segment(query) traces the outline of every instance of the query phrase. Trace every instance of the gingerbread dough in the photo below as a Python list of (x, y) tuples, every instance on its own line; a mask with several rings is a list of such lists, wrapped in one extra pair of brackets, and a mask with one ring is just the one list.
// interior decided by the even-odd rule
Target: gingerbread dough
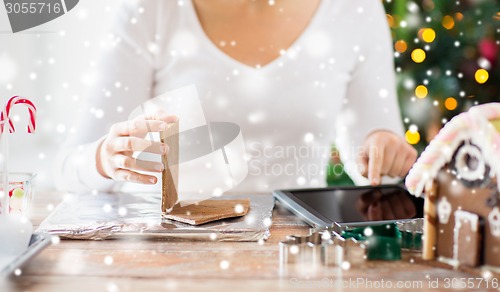
[(160, 132), (160, 136), (161, 142), (167, 144), (169, 148), (168, 155), (163, 155), (162, 160), (165, 168), (162, 172), (162, 203), (161, 205), (162, 213), (168, 213), (178, 201), (178, 195), (177, 191), (178, 179), (179, 150), (179, 121), (169, 124), (167, 130)]
[(246, 215), (248, 213), (250, 206), (250, 200), (207, 200), (197, 203), (181, 207), (180, 204), (175, 205), (170, 213), (164, 213), (163, 217), (167, 219), (173, 220), (193, 225), (198, 225), (210, 222), (227, 218), (238, 217)]

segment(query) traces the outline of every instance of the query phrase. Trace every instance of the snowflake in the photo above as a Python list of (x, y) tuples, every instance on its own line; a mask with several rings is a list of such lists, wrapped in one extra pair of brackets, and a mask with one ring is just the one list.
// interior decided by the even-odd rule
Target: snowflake
[(54, 234), (51, 238), (51, 243), (54, 245), (58, 245), (60, 242), (60, 237), (55, 235)]
[(119, 207), (118, 212), (119, 216), (123, 216), (122, 217), (126, 215), (127, 213), (127, 209), (124, 207)]
[(306, 133), (304, 136), (304, 140), (306, 143), (310, 143), (313, 142), (315, 137), (314, 138), (314, 134), (310, 133)]
[(64, 133), (66, 131), (66, 127), (65, 125), (60, 123), (61, 124), (57, 124), (56, 127), (56, 131), (59, 133)]
[(240, 214), (244, 212), (244, 208), (243, 205), (239, 204), (237, 204), (236, 206), (235, 204), (234, 211), (238, 214)]
[(298, 254), (299, 250), (299, 247), (296, 245), (292, 245), (291, 247), (290, 245), (289, 251), (290, 253), (295, 255)]
[(409, 2), (407, 5), (408, 12), (409, 10), (411, 13), (415, 13), (419, 12), (419, 6), (414, 2)]
[(78, 14), (78, 18), (84, 20), (82, 19), (86, 19), (88, 15), (87, 11), (84, 9), (79, 9)]
[(218, 188), (215, 188), (212, 193), (212, 195), (216, 197), (220, 197), (221, 196), (223, 192), (222, 189)]
[(112, 256), (108, 255), (106, 256), (105, 256), (103, 261), (104, 261), (105, 264), (109, 266), (110, 265), (112, 265), (114, 260)]
[(305, 178), (302, 176), (301, 176), (297, 178), (297, 185), (302, 186), (306, 183), (306, 178)]
[(381, 98), (385, 98), (388, 97), (388, 90), (386, 89), (380, 89), (379, 91), (379, 95)]
[(118, 292), (120, 290), (118, 286), (113, 282), (109, 282), (106, 284), (106, 288), (108, 292)]
[(351, 266), (350, 262), (346, 261), (344, 261), (343, 263), (342, 261), (341, 268), (344, 270), (349, 270)]
[(222, 261), (221, 261), (219, 265), (222, 270), (226, 270), (228, 269), (230, 265), (229, 261), (225, 260), (224, 260)]
[(271, 218), (267, 217), (268, 218), (263, 219), (263, 222), (264, 226), (269, 227), (272, 225), (272, 221)]
[(107, 213), (111, 212), (112, 208), (113, 207), (109, 204), (104, 204), (102, 209), (103, 209), (104, 212)]

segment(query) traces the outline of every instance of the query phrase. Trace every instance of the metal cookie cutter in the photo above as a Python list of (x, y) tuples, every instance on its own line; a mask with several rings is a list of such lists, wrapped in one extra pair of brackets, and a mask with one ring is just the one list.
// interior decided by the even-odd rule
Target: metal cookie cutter
[(423, 218), (419, 218), (413, 220), (401, 222), (397, 222), (396, 224), (401, 232), (402, 234), (402, 248), (407, 250), (420, 252), (422, 250), (422, 246), (423, 228), (424, 222)]
[(344, 262), (348, 262), (351, 266), (364, 262), (366, 255), (366, 246), (353, 238), (346, 239), (342, 238), (336, 231), (326, 230), (316, 231), (312, 230), (308, 236), (288, 236), (287, 240), (280, 242), (279, 246), (280, 254), (280, 265), (293, 264), (308, 264), (316, 266), (326, 265), (341, 266)]

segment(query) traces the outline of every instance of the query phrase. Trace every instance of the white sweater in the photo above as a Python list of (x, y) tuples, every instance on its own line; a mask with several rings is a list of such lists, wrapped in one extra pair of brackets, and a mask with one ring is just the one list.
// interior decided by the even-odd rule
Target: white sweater
[[(403, 130), (396, 94), (391, 36), (381, 2), (377, 0), (323, 0), (310, 23), (300, 37), (274, 61), (259, 68), (247, 66), (226, 55), (205, 35), (190, 0), (179, 1), (147, 0), (123, 4), (115, 23), (111, 48), (103, 50), (96, 85), (87, 97), (88, 107), (84, 109), (75, 132), (60, 152), (56, 170), (56, 184), (61, 189), (71, 191), (152, 190), (147, 186), (116, 182), (103, 177), (96, 171), (95, 158), (98, 140), (106, 134), (112, 124), (126, 120), (133, 109), (155, 96), (188, 85), (196, 86), (207, 121), (226, 121), (240, 125), (248, 156), (248, 175), (235, 191), (268, 191), (280, 188), (324, 187), (329, 146), (336, 142), (350, 175), (359, 184), (366, 183), (353, 166), (360, 146), (367, 134), (377, 129), (387, 129), (402, 135)], [(299, 152), (307, 148), (319, 150)], [(227, 40), (225, 45), (231, 45), (231, 40)], [(160, 190), (159, 182), (154, 188)]]

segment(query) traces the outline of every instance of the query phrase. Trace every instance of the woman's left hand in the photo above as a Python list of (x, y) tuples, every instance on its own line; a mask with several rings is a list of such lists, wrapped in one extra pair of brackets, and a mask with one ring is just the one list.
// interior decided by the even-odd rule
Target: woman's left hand
[(375, 186), (381, 184), (381, 176), (386, 175), (393, 177), (404, 177), (408, 172), (414, 163), (417, 157), (417, 151), (401, 137), (389, 131), (381, 130), (373, 132), (366, 137), (360, 157), (360, 162), (363, 167), (362, 174), (368, 178), (371, 185)]

